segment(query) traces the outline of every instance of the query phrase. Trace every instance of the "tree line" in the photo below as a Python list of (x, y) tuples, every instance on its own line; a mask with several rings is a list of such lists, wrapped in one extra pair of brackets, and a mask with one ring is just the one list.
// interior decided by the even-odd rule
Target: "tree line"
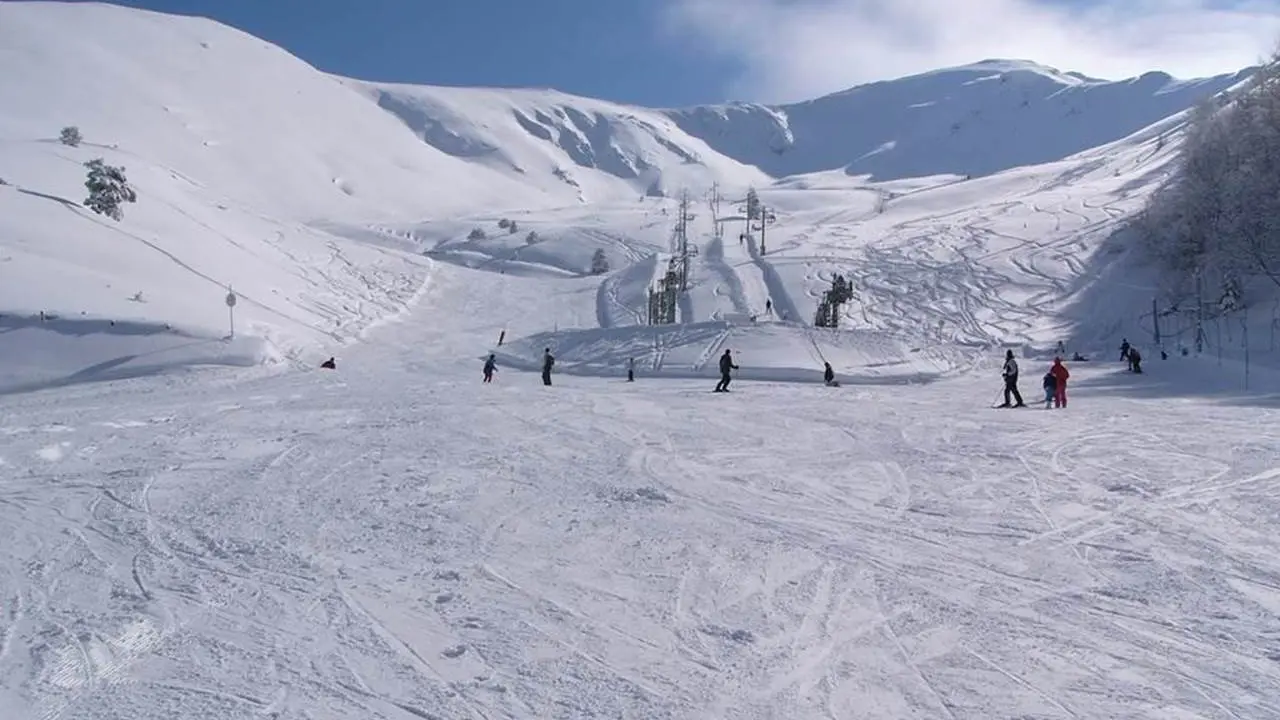
[(1235, 89), (1207, 98), (1190, 111), (1174, 172), (1160, 185), (1131, 225), (1148, 254), (1158, 263), (1166, 294), (1173, 303), (1196, 294), (1207, 304), (1229, 310), (1247, 303), (1248, 291), (1262, 284), (1280, 286), (1280, 55), (1276, 55)]

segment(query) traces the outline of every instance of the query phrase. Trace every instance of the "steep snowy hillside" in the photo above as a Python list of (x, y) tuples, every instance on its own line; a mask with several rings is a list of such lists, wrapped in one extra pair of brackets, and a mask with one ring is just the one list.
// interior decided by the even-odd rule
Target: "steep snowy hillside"
[[(0, 320), (6, 333), (2, 374), (30, 368), (46, 381), (94, 378), (189, 362), (255, 362), (268, 355), (352, 338), (371, 323), (401, 311), (424, 282), (427, 263), (421, 257), (345, 240), (327, 231), (336, 219), (352, 227), (376, 220), (420, 218), (475, 207), (532, 206), (573, 202), (574, 193), (511, 178), (459, 160), (419, 142), (403, 125), (341, 83), (263, 41), (213, 22), (96, 4), (0, 2), (0, 189)], [(118, 224), (84, 209), (85, 162), (96, 157), (124, 167), (139, 196)], [(231, 329), (224, 297), (230, 285), (240, 295), (237, 332), (274, 340), (275, 349), (251, 342), (214, 343)], [(56, 141), (62, 126), (79, 125), (86, 141), (77, 148)]]
[(393, 113), (429, 145), (451, 155), (523, 177), (540, 184), (550, 181), (576, 190), (583, 201), (598, 201), (626, 195), (670, 196), (684, 187), (707, 188), (717, 181), (740, 185), (761, 184), (769, 180), (764, 173), (714, 152), (703, 140), (688, 135), (661, 112), (569, 95), (551, 90), (452, 88), (349, 82), (376, 100), (379, 106)]
[(720, 153), (760, 168), (776, 177), (842, 168), (849, 173), (884, 180), (943, 174), (980, 176), (1015, 167), (1050, 162), (1122, 138), (1240, 82), (1250, 71), (1198, 80), (1178, 81), (1159, 71), (1124, 81), (1110, 82), (1059, 71), (1024, 61), (991, 60), (858, 87), (807, 102), (775, 107), (750, 104), (696, 107), (667, 113), (689, 134), (704, 140)]

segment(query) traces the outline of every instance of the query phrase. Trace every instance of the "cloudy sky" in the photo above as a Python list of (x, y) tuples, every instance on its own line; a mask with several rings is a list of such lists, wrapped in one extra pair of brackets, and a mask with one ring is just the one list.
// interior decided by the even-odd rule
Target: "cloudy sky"
[(667, 9), (668, 28), (708, 44), (716, 53), (743, 65), (725, 90), (731, 95), (754, 95), (770, 100), (807, 98), (858, 83), (990, 58), (1028, 59), (1059, 68), (1107, 78), (1125, 78), (1157, 68), (1183, 78), (1237, 70), (1270, 55), (1280, 39), (1280, 2), (1233, 2), (1229, 0), (1057, 0), (672, 0)]
[(730, 100), (781, 101), (806, 99), (861, 83), (992, 58), (1027, 59), (1064, 69), (1117, 80), (1157, 68), (1183, 78), (1233, 71), (1255, 63), (1280, 45), (1280, 0), (693, 0), (116, 0), (116, 4), (213, 18), (272, 41), (326, 71), (368, 79), (439, 84), (555, 87), (570, 92), (653, 106), (673, 106)]

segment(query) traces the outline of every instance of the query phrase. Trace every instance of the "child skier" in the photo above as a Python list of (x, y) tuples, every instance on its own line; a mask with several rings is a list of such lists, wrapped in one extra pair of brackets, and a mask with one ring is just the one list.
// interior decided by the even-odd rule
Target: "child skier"
[(1045, 404), (1045, 409), (1049, 409), (1052, 405), (1056, 391), (1057, 380), (1051, 371), (1047, 371), (1043, 378), (1043, 386), (1045, 394), (1044, 400)]
[(493, 374), (496, 369), (496, 361), (495, 354), (490, 354), (484, 364), (483, 369), (483, 382), (488, 383), (492, 382)]

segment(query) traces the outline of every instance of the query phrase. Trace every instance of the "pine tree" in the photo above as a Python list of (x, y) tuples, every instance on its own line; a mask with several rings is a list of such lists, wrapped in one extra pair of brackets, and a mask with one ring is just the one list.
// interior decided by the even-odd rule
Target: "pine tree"
[(78, 147), (81, 143), (83, 138), (79, 128), (74, 126), (70, 126), (62, 128), (59, 139), (65, 146)]
[(593, 255), (591, 261), (591, 273), (596, 275), (607, 273), (610, 267), (607, 257), (603, 249), (597, 249)]
[(107, 166), (102, 158), (97, 158), (84, 164), (89, 170), (85, 184), (89, 192), (89, 197), (82, 203), (98, 214), (106, 215), (117, 221), (121, 221), (123, 214), (120, 205), (125, 202), (134, 203), (137, 199), (136, 193), (127, 181), (124, 167)]

